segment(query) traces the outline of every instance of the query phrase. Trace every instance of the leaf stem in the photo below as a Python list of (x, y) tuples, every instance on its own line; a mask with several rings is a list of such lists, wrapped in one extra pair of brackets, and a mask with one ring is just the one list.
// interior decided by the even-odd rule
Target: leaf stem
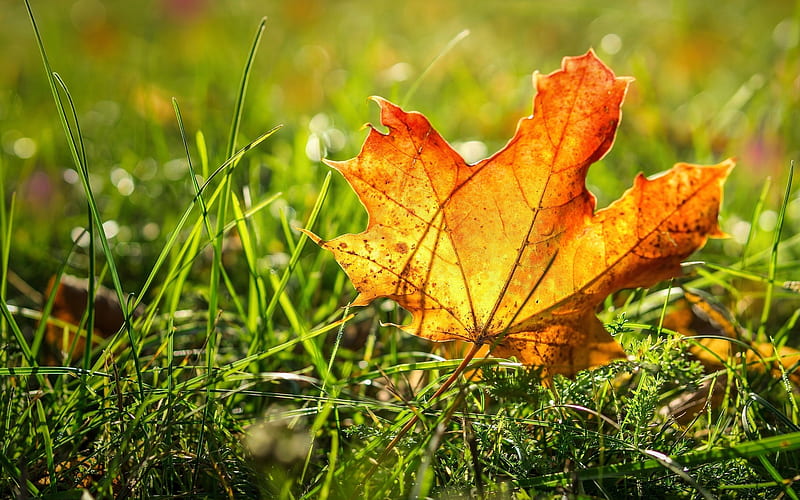
[[(420, 413), (415, 411), (412, 417), (388, 444), (366, 475), (363, 482), (365, 482), (375, 473), (383, 460), (387, 457), (389, 453), (398, 443), (403, 436), (413, 429), (413, 428), (419, 420)], [(483, 344), (472, 344), (471, 349), (449, 377), (442, 384), (436, 392), (431, 397), (429, 401), (432, 402), (448, 390), (463, 372), (479, 351)]]

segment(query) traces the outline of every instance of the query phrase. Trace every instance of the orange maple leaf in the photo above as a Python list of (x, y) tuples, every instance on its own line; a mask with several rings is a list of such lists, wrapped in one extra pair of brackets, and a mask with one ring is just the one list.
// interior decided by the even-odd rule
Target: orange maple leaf
[(534, 115), (521, 119), (514, 136), (500, 152), (473, 165), (467, 164), (419, 113), (407, 113), (382, 98), (373, 98), (381, 107), (381, 121), (388, 129), (387, 135), (371, 129), (359, 156), (344, 162), (326, 162), (343, 174), (370, 214), (366, 231), (326, 241), (311, 235), (320, 246), (331, 251), (360, 294), (353, 305), (365, 305), (377, 297), (389, 297), (414, 316), (402, 330), (435, 341), (459, 340), (494, 345), (494, 356), (516, 356), (522, 363), (541, 366), (546, 375), (573, 373), (625, 355), (597, 318), (594, 310), (609, 294), (622, 288), (647, 287), (679, 273), (681, 261), (704, 244), (708, 236), (721, 236), (717, 221), (723, 182), (733, 165), (732, 159), (713, 166), (680, 164), (652, 180), (638, 174), (632, 187), (618, 201), (595, 213), (595, 198), (584, 186), (588, 167), (610, 150), (630, 78), (619, 78), (590, 51), (583, 56), (564, 58), (561, 69), (546, 76), (535, 74)]

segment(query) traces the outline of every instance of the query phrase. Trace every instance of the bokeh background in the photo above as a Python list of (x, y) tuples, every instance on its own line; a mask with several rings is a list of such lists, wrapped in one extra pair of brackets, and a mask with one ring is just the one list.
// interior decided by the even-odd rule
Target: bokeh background
[[(783, 0), (713, 2), (650, 0), (624, 2), (548, 1), (269, 1), (151, 0), (127, 2), (31, 0), (52, 66), (67, 83), (75, 103), (89, 161), (92, 182), (127, 288), (138, 288), (180, 213), (190, 204), (193, 192), (171, 98), (180, 105), (194, 156), (196, 134), (202, 131), (212, 168), (222, 163), (241, 72), (260, 19), (267, 16), (267, 25), (250, 79), (239, 146), (280, 123), (284, 128), (245, 157), (236, 174), (253, 201), (281, 191), (281, 198), (262, 216), (277, 221), (281, 211), (300, 227), (328, 170), (319, 158), (347, 159), (357, 153), (366, 134), (361, 125), (377, 121), (377, 109), (366, 97), (379, 94), (427, 115), (440, 132), (472, 161), (494, 152), (511, 136), (519, 118), (532, 112), (531, 73), (556, 71), (562, 57), (581, 54), (591, 47), (618, 75), (635, 76), (614, 148), (590, 173), (589, 184), (603, 206), (623, 192), (638, 170), (653, 175), (677, 162), (714, 163), (731, 156), (739, 160), (727, 188), (722, 224), (731, 237), (708, 248), (720, 258), (737, 259), (750, 231), (751, 216), (766, 178), (774, 179), (755, 236), (768, 241), (791, 161), (799, 157), (800, 27), (797, 3)], [(0, 163), (6, 207), (14, 201), (11, 269), (37, 290), (66, 258), (79, 270), (83, 264), (71, 242), (86, 224), (85, 198), (67, 148), (23, 1), (0, 0)], [(341, 179), (336, 178), (318, 230), (325, 237), (362, 228), (366, 217)], [(278, 266), (285, 249), (279, 238), (265, 244), (267, 266)], [(789, 204), (787, 234), (795, 233), (800, 219), (800, 203), (795, 196)]]

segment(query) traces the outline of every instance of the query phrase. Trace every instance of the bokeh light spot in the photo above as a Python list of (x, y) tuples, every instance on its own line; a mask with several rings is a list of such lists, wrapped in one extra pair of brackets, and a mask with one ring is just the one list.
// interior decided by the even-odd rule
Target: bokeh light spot
[(119, 224), (114, 220), (109, 220), (103, 223), (103, 230), (105, 235), (108, 240), (115, 237), (119, 234), (120, 228)]
[(311, 134), (308, 139), (306, 143), (305, 151), (306, 157), (310, 160), (314, 162), (318, 162), (324, 157), (326, 152), (318, 134)]
[(36, 153), (37, 149), (37, 145), (35, 141), (31, 138), (27, 137), (22, 137), (14, 141), (13, 148), (14, 154), (20, 158), (25, 159), (33, 157)]
[(760, 215), (758, 219), (758, 225), (761, 230), (767, 232), (773, 231), (777, 225), (778, 215), (776, 211), (770, 210), (764, 210)]
[(81, 227), (74, 227), (70, 233), (71, 240), (81, 247), (84, 248), (88, 247), (90, 240), (89, 235), (85, 228)]
[(141, 231), (142, 235), (146, 240), (151, 241), (155, 240), (159, 236), (160, 232), (160, 227), (158, 223), (152, 222), (148, 222), (142, 227)]
[(621, 50), (622, 46), (622, 40), (620, 36), (614, 33), (609, 33), (604, 36), (601, 40), (600, 45), (601, 50), (608, 54), (612, 55), (617, 53)]
[(750, 233), (751, 226), (749, 222), (742, 220), (738, 220), (734, 223), (733, 223), (729, 232), (731, 235), (734, 241), (740, 245), (744, 245), (747, 241), (749, 237)]
[(116, 168), (111, 171), (110, 178), (112, 183), (117, 188), (121, 195), (128, 196), (134, 192), (135, 188), (135, 184), (132, 176), (123, 168)]
[(381, 73), (382, 79), (387, 82), (403, 82), (409, 80), (415, 71), (409, 63), (404, 62), (400, 62), (393, 65)]
[(475, 141), (468, 141), (455, 143), (453, 144), (454, 148), (468, 164), (473, 164), (487, 157), (488, 149), (485, 143), (481, 141), (473, 140)]
[(796, 47), (800, 41), (800, 26), (796, 20), (792, 19), (784, 19), (775, 26), (772, 33), (773, 42), (779, 47), (783, 49), (790, 49)]
[(169, 180), (179, 180), (184, 177), (188, 169), (188, 164), (186, 160), (182, 158), (178, 158), (166, 162), (163, 166), (163, 172), (165, 177)]
[(73, 169), (69, 168), (63, 171), (62, 176), (65, 182), (69, 184), (76, 184), (80, 181), (80, 177), (77, 171)]

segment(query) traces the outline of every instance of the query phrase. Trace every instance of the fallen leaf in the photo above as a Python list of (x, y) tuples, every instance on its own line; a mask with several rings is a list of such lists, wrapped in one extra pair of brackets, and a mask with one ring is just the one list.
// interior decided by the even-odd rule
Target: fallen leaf
[[(76, 361), (82, 358), (85, 348), (86, 331), (82, 329), (76, 333), (86, 312), (88, 300), (88, 280), (69, 275), (62, 275), (59, 280), (55, 276), (50, 279), (45, 295), (55, 294), (53, 306), (47, 321), (41, 363), (47, 365), (59, 365)], [(119, 331), (124, 325), (124, 314), (115, 293), (106, 287), (98, 285), (96, 290), (93, 309), (94, 313), (93, 348)], [(143, 308), (141, 306), (132, 313), (135, 318), (142, 313)]]
[(525, 364), (542, 366), (546, 375), (573, 373), (625, 355), (595, 315), (595, 309), (610, 293), (623, 288), (646, 287), (680, 273), (680, 262), (704, 244), (708, 236), (721, 236), (717, 220), (723, 182), (734, 163), (732, 159), (713, 166), (681, 164), (652, 179), (637, 175), (632, 188), (610, 206), (595, 213), (595, 198), (584, 186), (588, 167), (607, 153), (613, 141), (630, 78), (618, 78), (590, 51), (582, 56), (564, 58), (561, 69), (549, 75), (535, 75), (534, 114), (521, 120), (513, 137), (501, 151), (475, 164), (467, 164), (418, 112), (407, 113), (386, 100), (376, 98), (387, 134), (371, 129), (360, 154), (347, 162), (327, 162), (343, 174), (369, 213), (367, 230), (326, 241), (308, 233), (322, 247), (332, 252), (360, 294), (354, 305), (365, 305), (377, 297), (388, 297), (413, 314), (411, 323), (399, 327), (408, 332), (433, 341), (460, 340), (493, 346), (494, 356), (515, 356)]
[(787, 346), (777, 346), (770, 342), (757, 341), (742, 333), (733, 320), (733, 314), (712, 298), (698, 292), (684, 290), (683, 297), (674, 304), (671, 312), (664, 317), (663, 326), (690, 338), (694, 341), (688, 351), (703, 365), (707, 373), (722, 371), (743, 363), (747, 370), (753, 372), (768, 372), (775, 377), (781, 377), (785, 374), (795, 385), (800, 385), (800, 350)]
[[(688, 350), (703, 366), (706, 374), (714, 374), (713, 378), (707, 378), (696, 387), (686, 387), (686, 391), (679, 394), (658, 411), (662, 416), (671, 418), (683, 425), (688, 425), (697, 420), (702, 412), (717, 410), (728, 399), (735, 398), (740, 390), (740, 384), (730, 382), (729, 371), (742, 368), (751, 374), (768, 374), (768, 378), (779, 379), (785, 376), (796, 386), (800, 385), (800, 351), (788, 346), (777, 347), (769, 342), (752, 341), (746, 331), (737, 325), (731, 312), (713, 297), (698, 291), (683, 290), (682, 296), (671, 305), (671, 311), (664, 316), (662, 326), (680, 334), (691, 340)], [(754, 386), (748, 386), (748, 391), (754, 390)]]
[[(87, 457), (80, 455), (76, 455), (75, 457), (56, 463), (53, 469), (57, 478), (64, 482), (58, 485), (64, 489), (68, 481), (72, 488), (79, 488), (90, 489), (98, 483), (105, 473), (105, 467), (97, 456)], [(51, 485), (51, 476), (44, 471), (42, 475), (35, 483), (38, 487), (45, 488)], [(120, 479), (115, 477), (112, 481), (113, 486), (117, 489), (120, 485)], [(45, 465), (43, 462), (40, 467), (45, 470)]]

